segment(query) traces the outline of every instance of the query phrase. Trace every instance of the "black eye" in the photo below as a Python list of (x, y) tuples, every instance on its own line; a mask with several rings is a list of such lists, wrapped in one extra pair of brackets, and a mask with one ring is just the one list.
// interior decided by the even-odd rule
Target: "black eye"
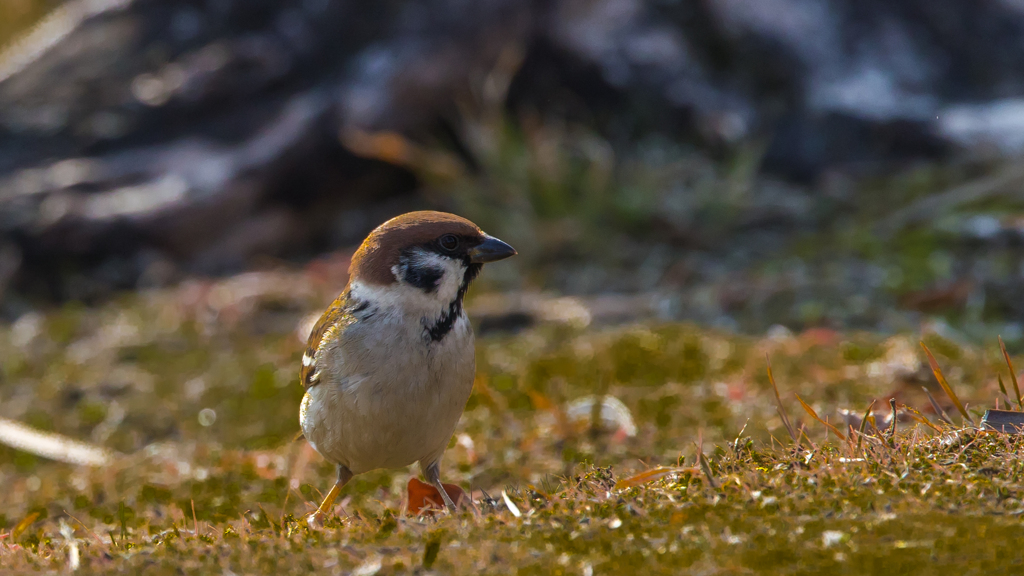
[(459, 240), (457, 236), (451, 234), (447, 234), (439, 238), (439, 243), (441, 247), (445, 250), (450, 251), (454, 251), (459, 245)]

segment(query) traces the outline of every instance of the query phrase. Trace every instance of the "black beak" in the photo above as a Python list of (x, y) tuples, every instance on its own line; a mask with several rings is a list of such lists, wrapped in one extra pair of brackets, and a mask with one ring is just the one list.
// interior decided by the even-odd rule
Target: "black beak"
[(510, 245), (496, 238), (484, 234), (484, 240), (478, 245), (468, 251), (471, 262), (480, 264), (498, 261), (517, 254), (517, 251)]

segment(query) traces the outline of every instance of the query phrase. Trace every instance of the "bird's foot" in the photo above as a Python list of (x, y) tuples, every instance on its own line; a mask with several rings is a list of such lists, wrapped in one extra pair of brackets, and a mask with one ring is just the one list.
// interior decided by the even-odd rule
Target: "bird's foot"
[(338, 471), (338, 480), (325, 497), (323, 501), (316, 511), (307, 517), (307, 524), (310, 528), (317, 529), (322, 528), (327, 515), (332, 509), (335, 502), (343, 486), (351, 479), (352, 475), (350, 471), (344, 466), (339, 466)]

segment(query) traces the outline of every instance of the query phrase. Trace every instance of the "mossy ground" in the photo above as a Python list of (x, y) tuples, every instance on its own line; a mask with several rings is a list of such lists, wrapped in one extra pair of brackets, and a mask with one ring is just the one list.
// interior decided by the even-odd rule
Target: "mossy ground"
[[(293, 437), (298, 431), (300, 329), (310, 312), (329, 298), (331, 282), (315, 282), (316, 274), (263, 273), (132, 296), (90, 310), (74, 306), (25, 318), (0, 332), (2, 371), (0, 415), (112, 448), (122, 456), (101, 470), (46, 461), (11, 449), (0, 449), (0, 561), (6, 573), (64, 572), (76, 556), (79, 572), (218, 573), (511, 573), (848, 573), (1010, 573), (1022, 568), (1024, 460), (1015, 437), (949, 430), (944, 433), (904, 421), (894, 439), (874, 431), (858, 442), (838, 440), (799, 409), (794, 392), (835, 423), (839, 407), (862, 413), (872, 400), (892, 397), (924, 413), (928, 405), (919, 385), (928, 382), (915, 335), (888, 337), (817, 330), (755, 339), (678, 324), (594, 327), (542, 324), (514, 334), (484, 335), (478, 344), (478, 381), (444, 463), (445, 479), (473, 491), (476, 509), (436, 518), (403, 515), (404, 485), (415, 469), (367, 473), (349, 484), (337, 512), (322, 531), (309, 530), (301, 520), (332, 482), (332, 468)], [(1006, 371), (995, 345), (978, 349), (925, 335), (958, 394), (975, 407), (998, 398), (997, 375)], [(637, 429), (634, 436), (593, 426), (590, 419), (568, 416), (574, 401), (591, 395), (613, 395), (629, 409)], [(770, 355), (788, 415), (806, 434), (797, 447), (782, 426), (765, 369), (764, 354)], [(630, 479), (658, 466), (675, 467), (675, 472)], [(503, 491), (522, 514), (515, 517), (504, 502)], [(706, 456), (707, 473), (698, 464), (698, 445)]]

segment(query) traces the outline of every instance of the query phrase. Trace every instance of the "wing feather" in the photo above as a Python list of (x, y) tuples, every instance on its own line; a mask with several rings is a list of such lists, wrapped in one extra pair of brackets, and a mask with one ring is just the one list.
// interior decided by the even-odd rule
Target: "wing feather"
[(319, 383), (320, 375), (317, 365), (318, 354), (322, 345), (333, 336), (336, 331), (344, 328), (356, 321), (353, 311), (354, 304), (350, 295), (350, 291), (346, 289), (334, 301), (322, 315), (315, 325), (309, 337), (300, 368), (300, 383), (307, 389)]

